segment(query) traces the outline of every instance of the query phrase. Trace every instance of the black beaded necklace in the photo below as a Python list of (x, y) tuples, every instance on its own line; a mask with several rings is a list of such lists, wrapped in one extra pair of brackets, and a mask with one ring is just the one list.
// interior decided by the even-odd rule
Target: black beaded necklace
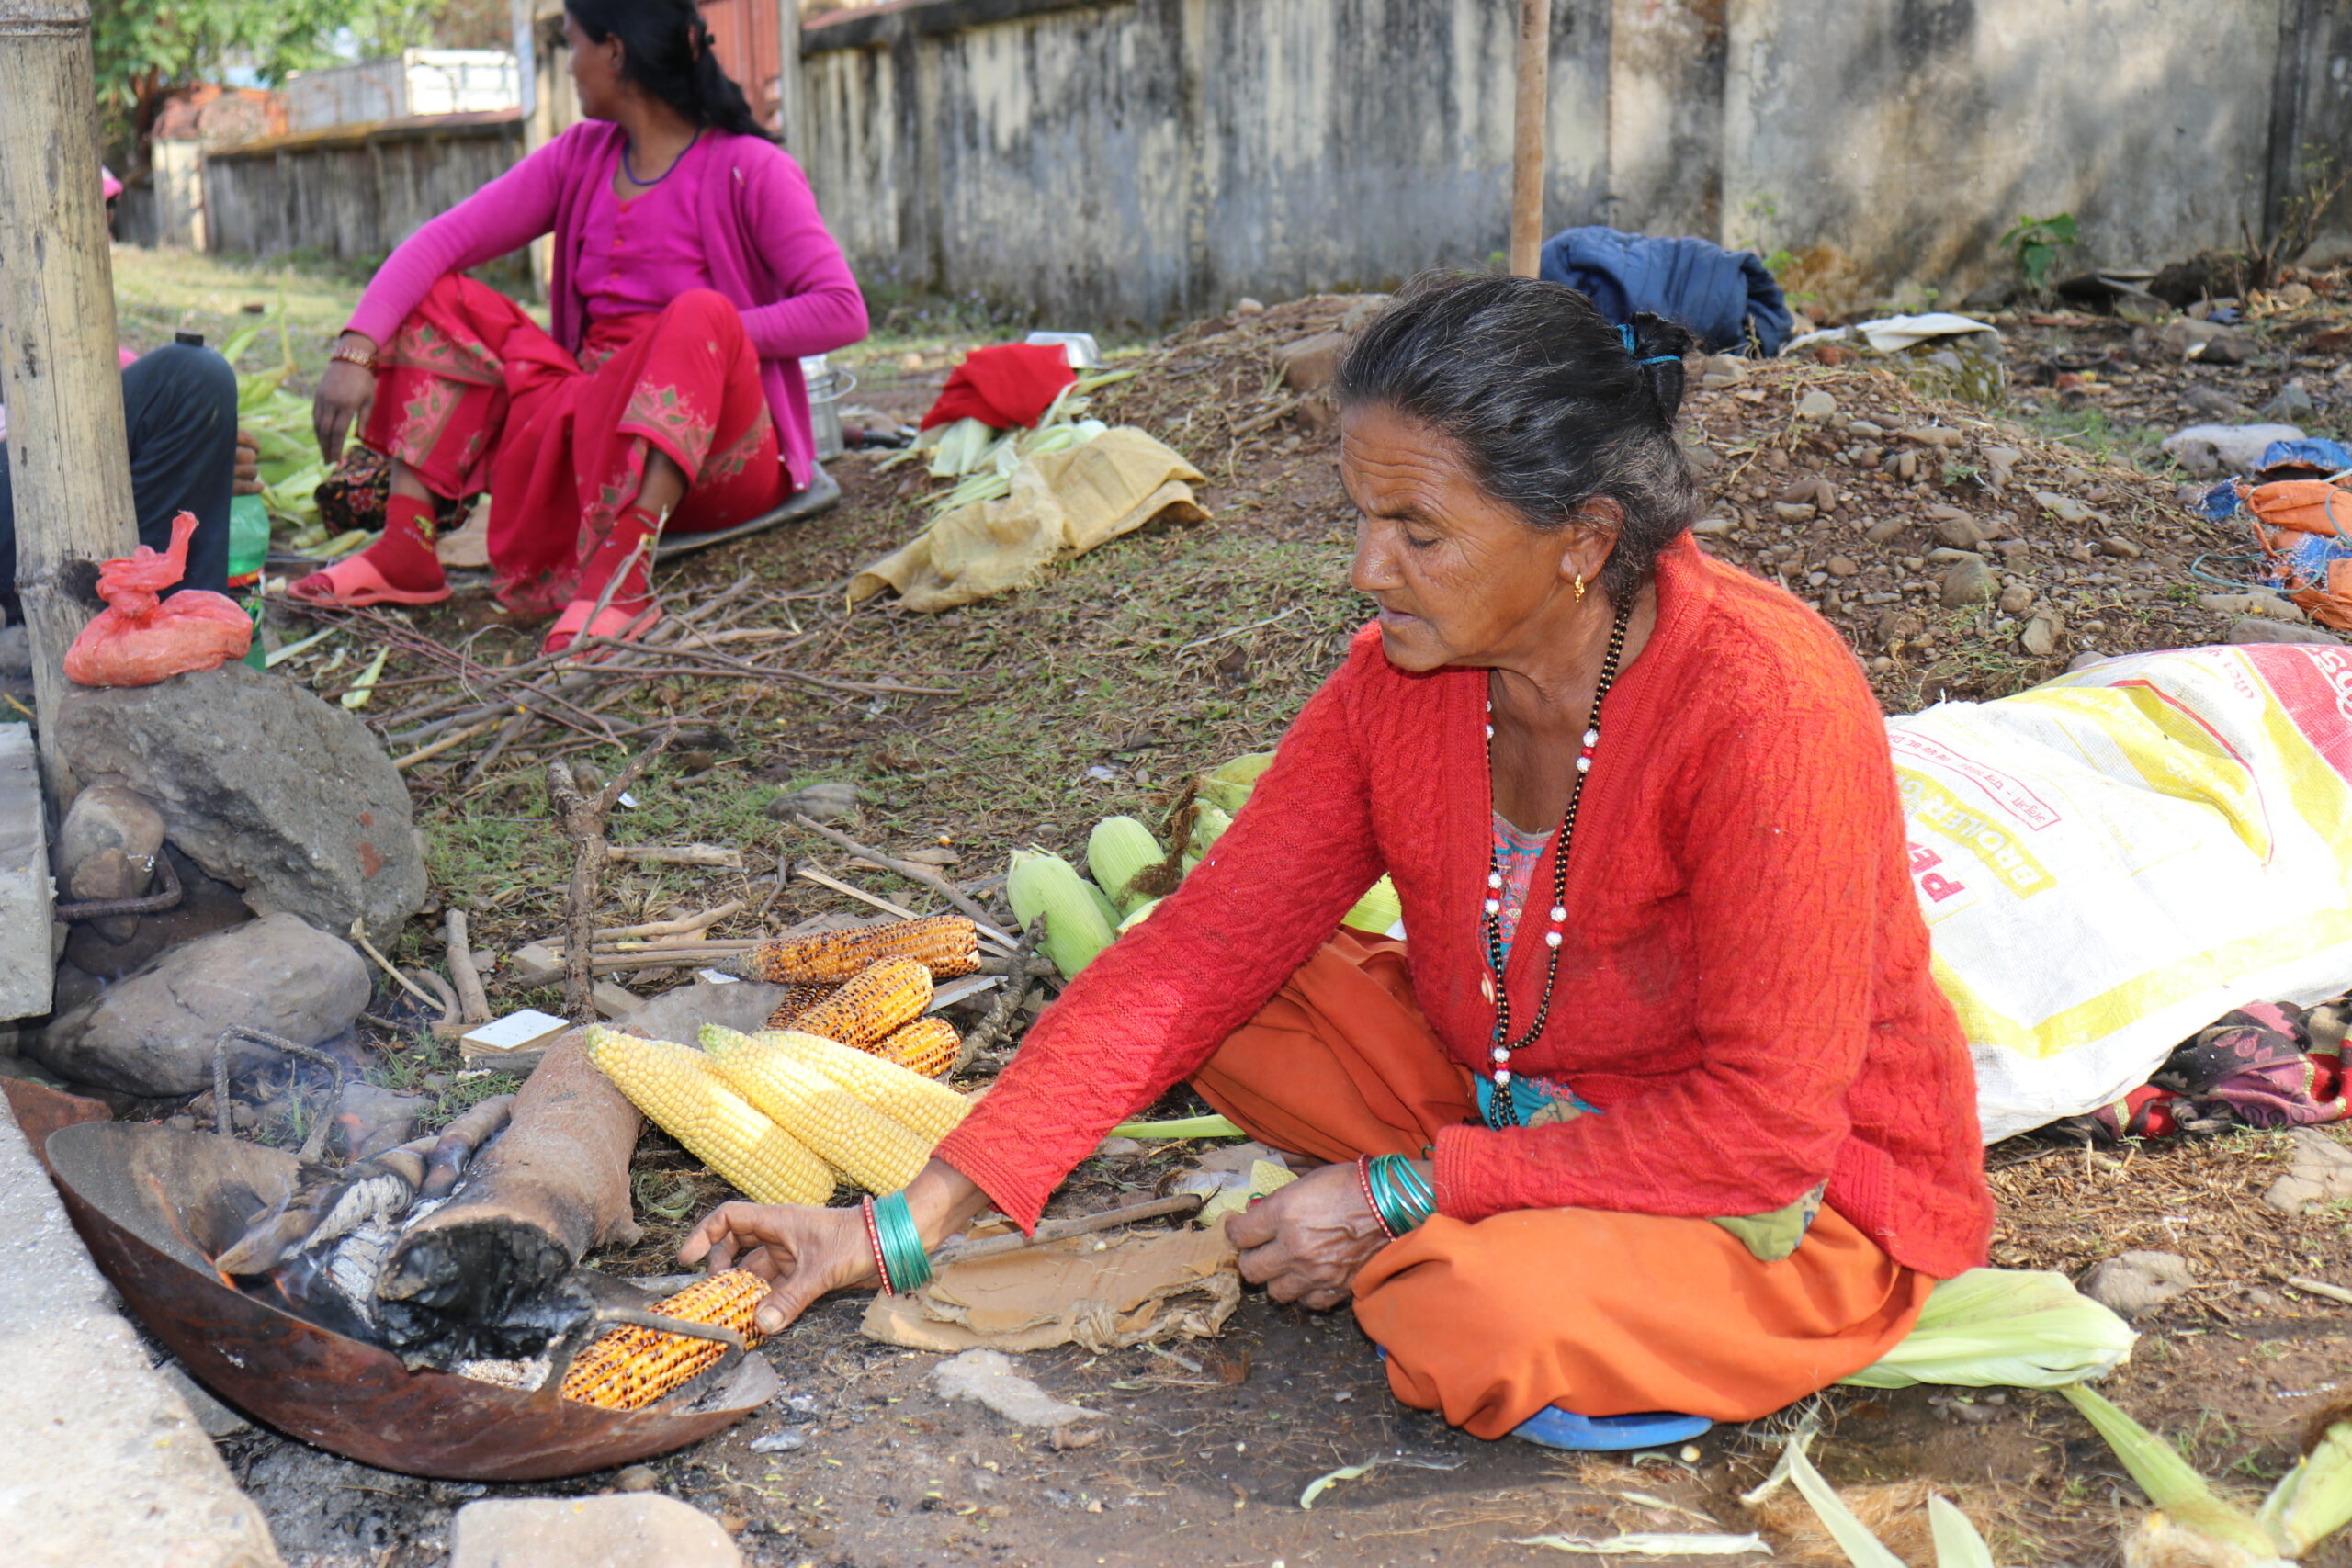
[[(1501, 930), (1501, 899), (1504, 885), (1503, 863), (1499, 849), (1491, 850), (1482, 921), (1496, 1012), (1491, 1057), (1493, 1091), (1486, 1110), (1487, 1123), (1498, 1129), (1520, 1124), (1509, 1066), (1512, 1054), (1537, 1040), (1544, 1031), (1554, 993), (1566, 911), (1565, 896), (1568, 859), (1580, 796), (1599, 742), (1602, 704), (1616, 680), (1628, 628), (1631, 604), (1618, 610), (1595, 691), (1591, 713), (1576, 763), (1577, 773), (1555, 840), (1549, 926), (1544, 937), (1547, 950), (1545, 977), (1534, 1021), (1517, 1040), (1510, 1037), (1510, 1005), (1505, 976), (1508, 954)], [(1488, 697), (1485, 730), (1487, 772), (1492, 780), (1492, 697)]]

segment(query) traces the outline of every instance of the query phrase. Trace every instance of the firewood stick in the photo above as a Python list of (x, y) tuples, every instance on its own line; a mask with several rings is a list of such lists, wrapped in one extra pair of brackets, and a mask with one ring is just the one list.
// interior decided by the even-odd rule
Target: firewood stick
[(417, 764), (447, 751), (497, 727), (499, 721), (493, 718), (455, 730), (406, 755), (394, 759), (395, 771), (404, 772)]
[(1122, 1225), (1197, 1212), (1204, 1201), (1199, 1194), (1185, 1194), (1151, 1200), (1088, 1215), (1041, 1222), (1032, 1237), (1018, 1233), (946, 1244), (933, 1258), (939, 1267), (1004, 1254), (1076, 1235), (1091, 1234)]
[(625, 927), (600, 930), (594, 934), (599, 943), (639, 938), (650, 938), (698, 933), (740, 912), (744, 907), (743, 900), (737, 899), (696, 914), (666, 920)]
[(451, 908), (447, 911), (445, 926), (448, 967), (460, 1004), (461, 1021), (470, 1025), (491, 1022), (492, 1016), (480, 975), (473, 962), (469, 941), (468, 915), (462, 909)]
[(610, 859), (604, 833), (605, 821), (619, 797), (675, 739), (680, 730), (673, 723), (595, 795), (584, 794), (570, 763), (559, 758), (547, 764), (548, 787), (560, 826), (575, 845), (574, 867), (567, 894), (566, 1014), (575, 1025), (595, 1022), (597, 1016), (592, 996), (594, 981), (592, 957), (598, 899), (604, 872)]
[(954, 906), (973, 919), (981, 931), (1010, 949), (1014, 939), (993, 926), (987, 909), (929, 867), (888, 856), (820, 823), (802, 813), (795, 813), (795, 824), (897, 874), (941, 894)]
[(1045, 917), (1041, 914), (1031, 921), (1012, 956), (1008, 977), (1002, 994), (983, 1021), (960, 1043), (951, 1073), (960, 1072), (1001, 1037), (1027, 996), (1033, 977), (1029, 960), (1045, 931)]
[(741, 851), (714, 845), (695, 843), (680, 846), (644, 845), (608, 847), (608, 853), (613, 860), (648, 863), (673, 864), (741, 870), (744, 867)]

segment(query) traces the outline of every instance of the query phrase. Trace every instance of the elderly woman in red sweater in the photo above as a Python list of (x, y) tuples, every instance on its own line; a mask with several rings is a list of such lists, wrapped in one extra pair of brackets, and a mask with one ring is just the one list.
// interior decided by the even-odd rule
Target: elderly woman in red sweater
[[(1245, 1277), (1312, 1309), (1351, 1303), (1399, 1398), (1477, 1434), (1597, 1449), (1675, 1440), (1716, 1420), (1755, 1418), (1870, 1364), (1908, 1332), (1934, 1282), (1984, 1262), (1991, 1221), (1964, 1037), (1932, 978), (1886, 743), (1875, 699), (1838, 635), (1789, 594), (1702, 555), (1688, 534), (1697, 495), (1673, 430), (1688, 334), (1653, 318), (1615, 329), (1579, 294), (1550, 283), (1486, 276), (1420, 285), (1366, 328), (1340, 370), (1341, 477), (1360, 513), (1352, 581), (1380, 612), (1285, 737), (1247, 807), (1179, 892), (1094, 963), (1038, 1021), (1016, 1060), (908, 1190), (862, 1211), (725, 1205), (684, 1249), (773, 1276), (767, 1315), (780, 1325), (828, 1290), (920, 1277), (932, 1247), (991, 1203), (1024, 1226), (1110, 1127), (1183, 1080), (1260, 1139), (1323, 1164), (1227, 1224)], [(1403, 942), (1335, 931), (1341, 914), (1385, 870), (1403, 904)]]
[[(450, 596), (434, 549), (435, 499), (491, 492), (489, 551), (499, 597), (511, 610), (557, 616), (545, 646), (559, 652), (581, 636), (641, 635), (658, 617), (648, 583), (649, 553), (660, 535), (723, 530), (771, 511), (814, 477), (813, 440), (798, 357), (836, 350), (865, 335), (864, 300), (795, 163), (765, 134), (714, 55), (711, 37), (692, 0), (566, 0), (566, 36), (583, 120), (403, 243), (379, 270), (338, 343), (314, 400), (318, 437), (332, 460), (356, 423), (368, 446), (393, 460), (384, 534), (368, 551), (292, 584), (291, 597), (321, 604), (432, 604)], [(506, 297), (462, 273), (552, 232), (551, 336)]]

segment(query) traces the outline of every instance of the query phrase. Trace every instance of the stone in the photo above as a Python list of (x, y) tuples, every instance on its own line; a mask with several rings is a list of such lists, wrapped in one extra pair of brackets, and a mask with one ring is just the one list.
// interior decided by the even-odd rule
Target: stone
[(2096, 547), (2100, 555), (2118, 559), (2136, 559), (2141, 558), (2144, 552), (2135, 543), (2119, 536), (2110, 536), (2100, 541)]
[(136, 1330), (119, 1311), (4, 1100), (0, 1100), (0, 1352), (9, 1371), (0, 1384), (0, 1561), (14, 1568), (85, 1568), (92, 1564), (170, 1564), (174, 1568), (284, 1568), (260, 1509), (240, 1491), (212, 1443), (152, 1363)]
[(32, 664), (28, 627), (21, 623), (0, 628), (0, 679), (19, 679), (29, 677), (32, 671)]
[(1256, 299), (1244, 296), (1236, 302), (1234, 312), (1237, 316), (1250, 317), (1265, 314), (1266, 306)]
[(1915, 615), (1897, 610), (1891, 609), (1882, 613), (1876, 626), (1877, 639), (1882, 647), (1891, 650), (1899, 644), (1919, 637), (1924, 629), (1921, 620)]
[(1807, 502), (1774, 502), (1773, 506), (1775, 516), (1781, 521), (1792, 523), (1809, 521), (1816, 515), (1816, 506)]
[(1962, 550), (1976, 550), (1984, 541), (1984, 537), (1973, 520), (1964, 515), (1938, 520), (1933, 530), (1935, 537), (1945, 547)]
[(187, 1406), (191, 1415), (207, 1436), (217, 1439), (250, 1429), (251, 1422), (238, 1411), (221, 1402), (201, 1384), (176, 1360), (168, 1360), (157, 1365), (156, 1371)]
[(2271, 619), (2246, 617), (2234, 621), (2223, 639), (2225, 643), (2237, 646), (2282, 643), (2342, 645), (2346, 639), (2314, 626), (2291, 624)]
[(1342, 315), (1339, 330), (1351, 340), (1362, 333), (1391, 303), (1392, 296), (1385, 294), (1375, 294), (1359, 297)]
[(2249, 334), (2223, 327), (2207, 339), (2201, 346), (2192, 350), (2188, 356), (2203, 363), (2231, 366), (2246, 364), (2256, 356), (2259, 347)]
[(1750, 368), (1747, 361), (1741, 356), (1728, 354), (1718, 354), (1702, 358), (1699, 367), (1702, 378), (1721, 378), (1721, 385), (1737, 385), (1750, 379)]
[(2207, 423), (2185, 427), (2161, 442), (2162, 449), (2193, 475), (2252, 473), (2257, 469), (2268, 446), (2274, 442), (2304, 439), (2304, 430), (2290, 423), (2225, 424)]
[(1690, 528), (1692, 535), (1700, 536), (1716, 536), (1732, 533), (1736, 525), (1731, 519), (1717, 516), (1703, 518), (1693, 524)]
[(642, 1464), (633, 1464), (619, 1470), (615, 1480), (616, 1488), (623, 1494), (642, 1494), (658, 1490), (660, 1483), (658, 1473), (650, 1467)]
[(2177, 1254), (2135, 1249), (2099, 1263), (2086, 1276), (2080, 1287), (2084, 1294), (2128, 1318), (2145, 1314), (2195, 1288), (2192, 1267)]
[(2023, 615), (2033, 607), (2035, 593), (2031, 586), (2022, 581), (2005, 587), (1997, 601), (1997, 608), (2002, 615), (2015, 617)]
[(2277, 1179), (2264, 1194), (2264, 1203), (2287, 1214), (2304, 1216), (2324, 1214), (2342, 1205), (2352, 1204), (2352, 1151), (2316, 1127), (2300, 1127), (2292, 1132), (2287, 1172)]
[(1991, 601), (1996, 597), (2000, 590), (1998, 578), (1982, 558), (1971, 558), (1952, 564), (1940, 581), (1940, 601), (1946, 608), (1959, 608)]
[(1873, 545), (1883, 545), (1895, 538), (1904, 530), (1904, 525), (1899, 519), (1886, 519), (1874, 524), (1862, 534), (1865, 541)]
[[(135, 860), (151, 858), (160, 852), (165, 832), (163, 813), (152, 800), (119, 784), (99, 784), (85, 787), (76, 795), (60, 825), (53, 857), (59, 876), (69, 883), (87, 862), (110, 851)], [(76, 894), (76, 897), (99, 896)]]
[(2252, 412), (2235, 398), (2223, 391), (2199, 383), (2192, 385), (2183, 391), (2179, 400), (2190, 412), (2211, 421), (2225, 423), (2242, 422), (2251, 418)]
[(1317, 333), (1277, 347), (1274, 352), (1274, 363), (1290, 389), (1304, 396), (1326, 392), (1335, 379), (1339, 365), (1349, 343), (1345, 334), (1337, 331)]
[(1830, 557), (1825, 564), (1827, 574), (1831, 577), (1840, 579), (1849, 578), (1859, 574), (1860, 568), (1851, 558), (1842, 555)]
[(353, 946), (291, 916), (278, 913), (167, 950), (150, 966), (49, 1026), (29, 1054), (72, 1081), (143, 1096), (161, 1097), (197, 1093), (209, 1085), (213, 1045), (224, 1028), (240, 1024), (313, 1046), (345, 1031), (370, 998), (371, 971)]
[(2302, 608), (2282, 595), (2266, 591), (2244, 591), (2235, 592), (2218, 592), (2199, 595), (2195, 602), (2199, 608), (2216, 613), (2239, 616), (2258, 616), (2295, 624), (2304, 623), (2309, 619)]
[(2158, 326), (2174, 315), (2173, 307), (2160, 299), (2139, 289), (2125, 289), (2118, 292), (2112, 303), (2113, 311), (2119, 318), (2134, 326)]
[(967, 1399), (979, 1403), (1019, 1426), (1056, 1428), (1079, 1421), (1097, 1418), (1097, 1413), (1051, 1398), (1033, 1381), (1019, 1375), (1012, 1359), (999, 1350), (978, 1348), (962, 1353), (935, 1366), (931, 1373), (934, 1392), (945, 1400)]
[(0, 725), (0, 1021), (40, 1016), (51, 1010), (55, 956), (52, 942), (53, 886), (44, 801), (30, 725)]
[(2019, 637), (2019, 647), (2030, 658), (2043, 659), (2052, 657), (2056, 650), (2064, 629), (2064, 620), (2053, 611), (2045, 609), (2028, 622)]
[[(2124, 656), (2105, 654), (2093, 649), (2086, 649), (2076, 654), (2067, 664), (2067, 672), (2071, 673), (2091, 669)], [(2093, 630), (2095, 626), (2086, 625), (2086, 632)]]
[(2022, 449), (1998, 446), (1989, 446), (1982, 448), (1980, 454), (1985, 462), (1995, 488), (2003, 488), (2011, 482), (2015, 465), (2023, 458)]
[(742, 1553), (718, 1520), (684, 1502), (667, 1496), (650, 1495), (526, 1499), (486, 1498), (465, 1504), (452, 1522), (448, 1568), (742, 1568)]
[(2034, 501), (2046, 512), (2064, 523), (2079, 525), (2095, 517), (2094, 510), (2082, 502), (2059, 492), (2043, 491), (2034, 492)]
[(338, 1141), (348, 1161), (365, 1160), (413, 1138), (418, 1121), (433, 1103), (424, 1096), (405, 1094), (365, 1081), (345, 1083), (336, 1111)]
[(1798, 419), (1813, 421), (1826, 421), (1838, 412), (1836, 399), (1827, 392), (1816, 389), (1804, 393), (1796, 401), (1794, 412)]
[(2282, 385), (2279, 390), (2261, 410), (2262, 417), (2286, 423), (2293, 423), (2312, 419), (2318, 412), (2316, 402), (2300, 380), (2290, 379)]
[(358, 919), (379, 942), (389, 942), (426, 898), (422, 838), (414, 828), (406, 784), (371, 732), (356, 717), (283, 678), (235, 662), (143, 687), (73, 690), (59, 710), (58, 741), (70, 766), (86, 784), (119, 782), (160, 806), (171, 841), (211, 874), (240, 887), (255, 912), (297, 915), (323, 930), (345, 931)]
[(796, 815), (805, 815), (823, 824), (853, 818), (858, 808), (858, 795), (855, 784), (843, 782), (823, 782), (774, 798), (765, 808), (765, 815), (775, 820), (790, 821)]

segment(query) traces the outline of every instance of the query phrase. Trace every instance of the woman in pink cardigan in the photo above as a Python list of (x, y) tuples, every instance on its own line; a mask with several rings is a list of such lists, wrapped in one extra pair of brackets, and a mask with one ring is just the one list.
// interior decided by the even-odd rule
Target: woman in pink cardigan
[[(764, 135), (711, 52), (711, 38), (691, 0), (568, 0), (565, 28), (584, 121), (413, 234), (380, 268), (335, 347), (314, 403), (317, 435), (332, 460), (353, 428), (393, 463), (385, 533), (367, 552), (294, 583), (294, 598), (324, 604), (433, 604), (449, 596), (433, 546), (434, 499), (491, 491), (490, 552), (500, 599), (512, 609), (557, 615), (545, 648), (557, 653), (582, 636), (639, 636), (659, 619), (647, 574), (659, 535), (726, 529), (774, 508), (814, 477), (813, 443), (798, 357), (838, 350), (865, 334), (865, 305), (797, 164)], [(553, 232), (552, 337), (506, 298), (462, 272)]]

